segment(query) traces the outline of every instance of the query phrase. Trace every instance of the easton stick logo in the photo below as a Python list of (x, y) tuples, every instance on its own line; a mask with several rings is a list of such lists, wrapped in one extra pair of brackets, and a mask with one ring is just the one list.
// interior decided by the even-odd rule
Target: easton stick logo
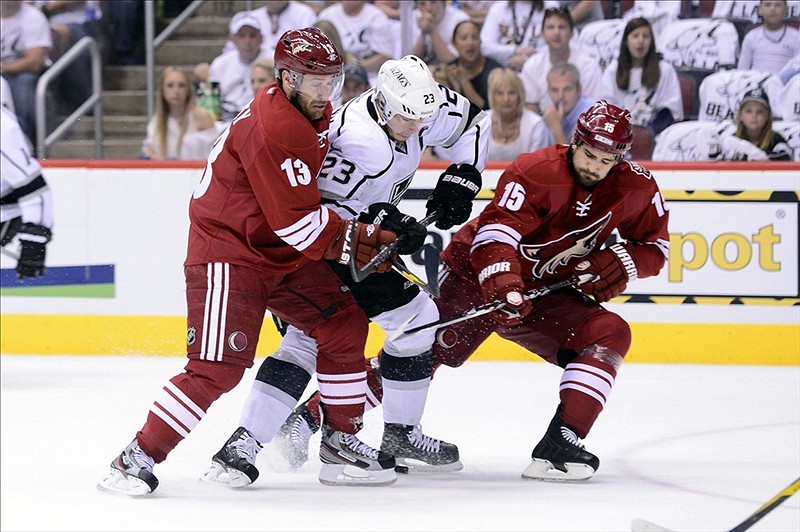
[(526, 244), (520, 245), (521, 256), (534, 263), (532, 270), (533, 278), (541, 278), (554, 273), (558, 266), (566, 265), (570, 260), (588, 255), (597, 245), (597, 238), (610, 221), (612, 213), (608, 212), (604, 217), (584, 228), (569, 233), (557, 239), (541, 245), (530, 245)]

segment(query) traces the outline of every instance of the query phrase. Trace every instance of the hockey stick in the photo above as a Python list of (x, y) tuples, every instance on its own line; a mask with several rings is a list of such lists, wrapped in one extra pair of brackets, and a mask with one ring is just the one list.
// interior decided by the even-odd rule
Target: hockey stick
[(407, 268), (403, 263), (393, 257), (387, 260), (395, 271), (427, 293), (433, 298), (437, 298), (439, 294), (438, 279), (439, 249), (432, 244), (425, 244), (422, 249), (422, 255), (426, 271), (427, 280), (427, 284), (421, 279)]
[[(727, 532), (743, 532), (748, 529), (783, 502), (794, 494), (800, 490), (800, 477), (792, 483), (762, 506), (738, 525)], [(631, 525), (632, 532), (668, 532), (671, 530), (643, 519), (634, 519)]]
[[(506, 306), (505, 302), (500, 300), (496, 300), (478, 306), (468, 310), (458, 315), (428, 323), (406, 330), (400, 327), (391, 335), (390, 339), (394, 340), (400, 337), (432, 328), (438, 328), (468, 320), (499, 310), (504, 310)], [(560, 289), (591, 281), (595, 277), (594, 274), (587, 273), (554, 283), (543, 287), (530, 290), (523, 295), (524, 299), (529, 300), (543, 296)]]
[[(400, 237), (377, 253), (363, 268), (359, 268), (355, 259), (355, 253), (351, 254), (350, 267), (352, 277), (357, 282), (361, 282), (369, 275), (374, 272), (378, 265), (389, 259), (392, 254), (396, 251), (400, 243)], [(432, 223), (441, 217), (442, 213), (438, 211), (434, 211), (429, 215), (418, 221), (422, 226), (426, 226)], [(350, 238), (351, 242), (355, 232), (355, 224), (352, 225)]]
[(440, 292), (439, 287), (439, 272), (441, 248), (432, 243), (424, 244), (422, 254), (424, 266), (428, 283), (431, 288), (431, 293), (434, 298), (438, 297)]

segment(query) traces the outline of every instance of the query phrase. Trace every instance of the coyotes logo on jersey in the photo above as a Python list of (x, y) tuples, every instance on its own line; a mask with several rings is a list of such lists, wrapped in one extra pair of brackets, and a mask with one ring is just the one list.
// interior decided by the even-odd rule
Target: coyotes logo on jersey
[(565, 266), (572, 258), (581, 258), (589, 254), (597, 245), (597, 239), (611, 219), (612, 213), (608, 212), (605, 216), (589, 225), (566, 234), (556, 240), (539, 245), (525, 244), (520, 244), (520, 252), (523, 257), (534, 263), (532, 270), (533, 278), (540, 279), (549, 275), (553, 275), (558, 266)]

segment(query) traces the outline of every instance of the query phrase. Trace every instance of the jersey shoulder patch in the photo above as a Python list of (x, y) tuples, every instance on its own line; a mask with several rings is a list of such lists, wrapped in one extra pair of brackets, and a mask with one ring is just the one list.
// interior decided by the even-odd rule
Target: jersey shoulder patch
[(649, 170), (640, 164), (636, 162), (630, 161), (624, 161), (625, 164), (627, 164), (629, 169), (634, 173), (642, 176), (648, 179), (652, 179), (652, 175)]

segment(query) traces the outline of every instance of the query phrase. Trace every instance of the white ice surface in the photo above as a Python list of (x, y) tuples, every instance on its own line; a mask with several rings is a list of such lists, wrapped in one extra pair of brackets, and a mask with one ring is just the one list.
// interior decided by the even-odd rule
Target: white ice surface
[[(608, 404), (585, 443), (602, 460), (593, 479), (576, 485), (521, 480), (520, 475), (555, 410), (560, 369), (540, 363), (471, 362), (458, 369), (444, 368), (436, 374), (423, 421), (425, 432), (459, 444), (464, 471), (438, 476), (401, 476), (394, 486), (369, 488), (323, 486), (318, 482), (317, 437), (312, 439), (312, 461), (296, 472), (279, 467), (269, 446), (259, 456), (260, 478), (251, 487), (236, 491), (198, 481), (213, 455), (237, 426), (240, 409), (256, 371), (251, 368), (238, 387), (215, 403), (195, 431), (155, 471), (162, 485), (148, 498), (136, 499), (99, 492), (95, 486), (112, 460), (138, 431), (159, 388), (184, 366), (182, 358), (21, 356), (3, 355), (1, 359), (0, 530), (282, 531), (287, 530), (535, 530), (548, 531), (629, 530), (632, 519), (641, 517), (675, 530), (710, 531), (731, 529), (800, 475), (800, 367), (748, 367), (624, 364)], [(800, 531), (800, 497), (795, 495), (753, 526), (752, 531)], [(382, 422), (379, 410), (368, 413), (362, 439), (377, 446)]]

